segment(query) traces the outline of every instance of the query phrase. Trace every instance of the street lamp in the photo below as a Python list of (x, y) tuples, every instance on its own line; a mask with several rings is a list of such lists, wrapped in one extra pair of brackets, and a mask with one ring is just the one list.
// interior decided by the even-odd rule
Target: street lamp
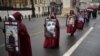
[(45, 12), (47, 11), (45, 11), (46, 5), (45, 7), (46, 3), (46, 0), (43, 0), (43, 6), (44, 4), (43, 11), (43, 16), (45, 16)]
[(31, 4), (32, 8), (31, 7), (32, 11), (32, 17), (35, 17), (35, 10), (33, 0), (31, 0)]
[(9, 7), (10, 3), (10, 0), (7, 0), (7, 5), (9, 5), (5, 7), (7, 7), (7, 15), (9, 18), (9, 14), (8, 9), (10, 6)]
[(7, 16), (9, 17), (8, 6), (7, 8)]

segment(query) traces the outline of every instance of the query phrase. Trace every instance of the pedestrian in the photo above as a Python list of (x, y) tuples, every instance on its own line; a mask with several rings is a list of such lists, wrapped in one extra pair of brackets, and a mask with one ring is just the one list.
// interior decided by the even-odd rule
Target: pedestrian
[(31, 21), (31, 17), (32, 16), (28, 15), (29, 21)]
[[(90, 19), (93, 12), (93, 6), (89, 6), (87, 9), (88, 13), (88, 19)], [(93, 16), (92, 15), (92, 17), (93, 17)]]
[(97, 15), (97, 10), (96, 6), (94, 6), (92, 14), (93, 18), (96, 19)]
[[(58, 19), (53, 16), (50, 17), (46, 19), (45, 20), (45, 25), (44, 23), (45, 30), (44, 28), (45, 32), (45, 37), (44, 44), (44, 48), (55, 48), (59, 47), (59, 43), (60, 35), (60, 29)], [(53, 20), (54, 20), (54, 21), (53, 22)]]
[(77, 18), (75, 13), (74, 10), (70, 10), (70, 12), (67, 16), (66, 23), (67, 33), (68, 33), (72, 34), (69, 36), (73, 36), (76, 30), (76, 25), (77, 21), (76, 17)]
[(25, 14), (25, 19), (27, 19), (27, 16)]
[(100, 5), (99, 3), (98, 10), (98, 14), (100, 14)]
[(22, 21), (21, 16), (22, 18), (22, 14), (19, 12), (15, 12), (14, 14), (10, 16), (10, 21), (17, 21), (18, 23), (18, 34), (19, 40), (20, 44), (19, 42), (20, 46), (20, 53), (16, 55), (10, 52), (8, 52), (9, 56), (32, 56), (31, 43), (30, 37), (27, 31), (27, 29), (23, 22)]

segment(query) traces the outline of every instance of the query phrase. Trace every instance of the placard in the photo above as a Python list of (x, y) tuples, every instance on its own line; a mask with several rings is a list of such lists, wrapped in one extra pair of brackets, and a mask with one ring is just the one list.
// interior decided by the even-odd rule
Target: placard
[(74, 28), (75, 24), (75, 17), (71, 16), (69, 18), (68, 16), (67, 22), (67, 26), (73, 26)]
[(55, 38), (56, 34), (56, 19), (47, 19), (46, 22), (45, 31), (45, 35), (51, 38)]
[(5, 42), (6, 50), (11, 52), (18, 53), (20, 51), (19, 46), (20, 48), (19, 44), (18, 31), (18, 23), (16, 22), (5, 22)]

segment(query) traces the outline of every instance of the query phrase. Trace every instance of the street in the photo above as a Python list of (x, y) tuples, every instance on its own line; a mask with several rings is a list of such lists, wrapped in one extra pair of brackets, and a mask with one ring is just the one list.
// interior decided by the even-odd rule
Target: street
[[(76, 45), (76, 43), (88, 30), (92, 27), (94, 28), (83, 41), (70, 56), (100, 56), (100, 52), (99, 54), (100, 50), (99, 51), (100, 47), (100, 44), (99, 46), (100, 40), (99, 42), (100, 37), (99, 39), (100, 27), (100, 21), (99, 23), (100, 19), (100, 15), (99, 14), (97, 19), (90, 19), (90, 23), (89, 24), (85, 24), (84, 29), (82, 30), (77, 30), (75, 34), (76, 35), (72, 37), (68, 36), (70, 35), (66, 33), (66, 28), (65, 24), (66, 22), (66, 18), (64, 18), (58, 17), (58, 18), (60, 25), (60, 44), (59, 48), (53, 49), (47, 49), (43, 47), (45, 37), (44, 36), (44, 20), (46, 17), (31, 18), (33, 19), (30, 21), (27, 19), (23, 19), (23, 21), (25, 24), (27, 28), (30, 35), (31, 39), (32, 52), (33, 56), (63, 56), (75, 43)], [(4, 43), (5, 45), (4, 35), (2, 31), (0, 29), (0, 56), (7, 56), (7, 52), (5, 51), (5, 47)]]

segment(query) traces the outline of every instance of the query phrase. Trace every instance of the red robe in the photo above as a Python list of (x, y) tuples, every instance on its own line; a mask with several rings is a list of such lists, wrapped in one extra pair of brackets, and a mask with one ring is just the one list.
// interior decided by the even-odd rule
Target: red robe
[(45, 35), (44, 46), (44, 48), (54, 48), (59, 47), (59, 42), (60, 34), (59, 23), (57, 19), (57, 23), (56, 21), (57, 25), (56, 26), (57, 31), (56, 29), (56, 34), (55, 38), (49, 38), (49, 37)]
[[(67, 33), (71, 33), (73, 35), (75, 33), (76, 29), (76, 24), (77, 20), (76, 19), (76, 15), (71, 14), (73, 15), (71, 15), (70, 13), (68, 16), (67, 14), (66, 25), (66, 29), (67, 27), (66, 31)], [(70, 16), (74, 17), (75, 21), (74, 26), (70, 25), (67, 24), (67, 21), (69, 16)]]
[(79, 14), (77, 18), (78, 19), (77, 22), (77, 26), (76, 24), (77, 29), (83, 29), (84, 27), (84, 23), (85, 21), (84, 16), (81, 15), (80, 16), (82, 16), (82, 17), (84, 21), (81, 21), (79, 20)]
[(21, 22), (19, 25), (19, 33), (20, 41), (20, 45), (21, 55), (19, 56), (32, 56), (31, 43), (30, 37), (28, 33), (25, 25)]

